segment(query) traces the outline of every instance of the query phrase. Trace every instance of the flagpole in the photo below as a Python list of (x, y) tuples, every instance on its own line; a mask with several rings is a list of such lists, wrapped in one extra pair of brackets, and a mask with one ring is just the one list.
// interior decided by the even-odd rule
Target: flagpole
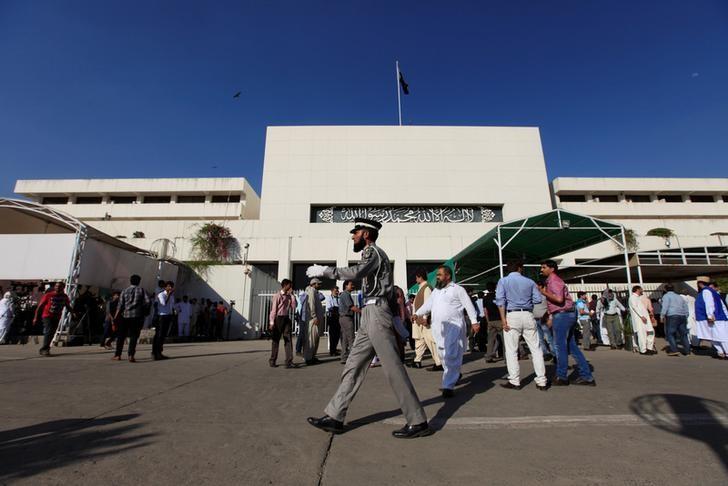
[(402, 126), (402, 117), (401, 102), (400, 83), (399, 79), (400, 77), (398, 59), (396, 62), (396, 86), (397, 90), (398, 110), (398, 114), (399, 126)]

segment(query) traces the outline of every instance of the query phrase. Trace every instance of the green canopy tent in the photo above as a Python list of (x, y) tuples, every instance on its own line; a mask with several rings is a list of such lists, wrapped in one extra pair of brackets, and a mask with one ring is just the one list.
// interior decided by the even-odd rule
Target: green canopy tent
[[(616, 268), (624, 268), (628, 284), (631, 285), (631, 277), (629, 273), (629, 260), (623, 226), (591, 217), (557, 209), (549, 212), (499, 224), (467, 247), (444, 263), (454, 269), (455, 280), (462, 285), (478, 288), (483, 288), (487, 282), (494, 281), (503, 276), (505, 263), (511, 259), (519, 259), (532, 268), (544, 260), (553, 258), (606, 241), (612, 241), (624, 253), (624, 264), (608, 264), (604, 265), (582, 264), (573, 266), (593, 268), (592, 275), (612, 271)], [(430, 284), (434, 284), (434, 271), (428, 275)], [(417, 286), (413, 286), (409, 292), (417, 291)]]

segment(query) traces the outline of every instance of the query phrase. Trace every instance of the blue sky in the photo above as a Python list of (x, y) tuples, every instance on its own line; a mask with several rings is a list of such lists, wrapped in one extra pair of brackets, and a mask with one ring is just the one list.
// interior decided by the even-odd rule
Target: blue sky
[(0, 195), (10, 195), (17, 178), (49, 178), (246, 176), (259, 191), (266, 125), (345, 124), (396, 124), (395, 59), (399, 59), (412, 94), (404, 99), (404, 122), (419, 125), (539, 125), (550, 176), (728, 176), (728, 3), (724, 1), (450, 1), (308, 1), (208, 2), (0, 0)]

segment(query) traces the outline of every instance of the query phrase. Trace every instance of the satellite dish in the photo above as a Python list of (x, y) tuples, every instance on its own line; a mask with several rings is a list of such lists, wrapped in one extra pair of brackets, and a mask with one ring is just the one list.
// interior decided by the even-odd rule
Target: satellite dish
[(150, 251), (157, 259), (164, 260), (169, 259), (174, 257), (176, 253), (176, 246), (172, 240), (165, 238), (161, 238), (153, 241), (150, 247)]

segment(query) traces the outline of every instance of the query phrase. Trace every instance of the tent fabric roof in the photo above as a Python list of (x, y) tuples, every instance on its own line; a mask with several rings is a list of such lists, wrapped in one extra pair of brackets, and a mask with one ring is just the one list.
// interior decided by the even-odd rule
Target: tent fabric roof
[(4, 211), (16, 211), (41, 220), (61, 228), (61, 233), (64, 230), (74, 233), (84, 226), (87, 232), (87, 237), (103, 242), (112, 246), (136, 253), (150, 255), (151, 253), (140, 248), (122, 241), (86, 224), (74, 217), (68, 214), (34, 202), (8, 198), (0, 198), (0, 214)]
[[(500, 224), (444, 263), (455, 269), (455, 280), (470, 286), (484, 287), (486, 283), (499, 277), (499, 237), (501, 242), (503, 263), (516, 258), (528, 263), (536, 263), (568, 253), (612, 239), (621, 244), (622, 225), (558, 209), (548, 212)], [(429, 276), (430, 284), (434, 283), (434, 271)]]

